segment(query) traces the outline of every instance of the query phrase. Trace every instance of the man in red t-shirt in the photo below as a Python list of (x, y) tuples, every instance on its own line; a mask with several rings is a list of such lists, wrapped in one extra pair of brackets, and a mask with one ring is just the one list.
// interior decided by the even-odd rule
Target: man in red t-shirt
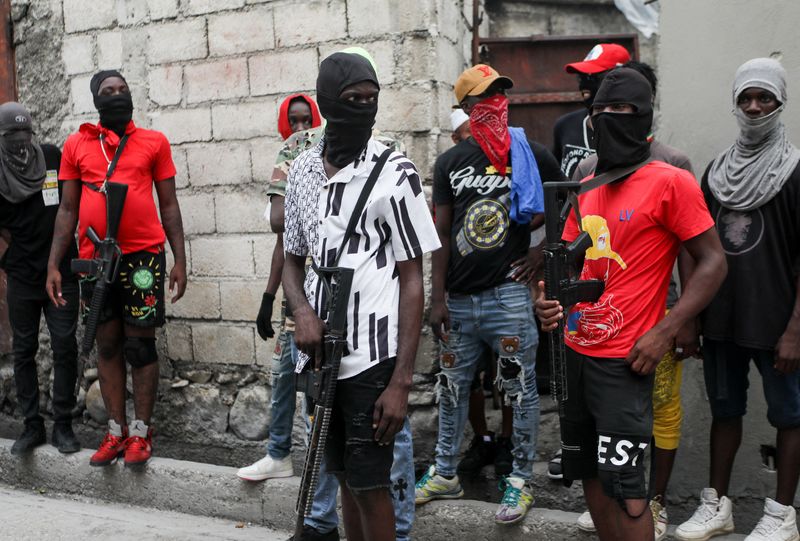
[[(155, 343), (155, 329), (164, 325), (164, 240), (169, 239), (175, 262), (168, 278), (173, 303), (183, 295), (186, 285), (186, 262), (182, 221), (175, 188), (175, 169), (168, 140), (162, 133), (137, 127), (131, 120), (133, 107), (130, 91), (124, 78), (117, 71), (101, 71), (92, 78), (90, 86), (100, 118), (98, 125), (85, 124), (65, 142), (59, 178), (63, 183), (62, 202), (58, 212), (48, 268), (47, 291), (55, 305), (66, 304), (61, 294), (61, 277), (57, 266), (78, 224), (80, 258), (93, 258), (94, 246), (85, 234), (90, 225), (102, 239), (106, 231), (106, 202), (102, 187), (110, 164), (118, 150), (122, 139), (128, 138), (110, 180), (129, 185), (117, 239), (122, 253), (119, 276), (109, 290), (97, 330), (98, 368), (102, 396), (109, 416), (109, 431), (89, 463), (96, 466), (112, 464), (123, 452), (126, 465), (142, 465), (151, 457), (152, 430), (149, 426), (158, 387), (158, 361)], [(129, 425), (126, 421), (126, 360), (131, 366), (135, 417)], [(85, 278), (82, 283), (82, 300), (88, 307), (95, 284)], [(152, 195), (154, 185), (158, 198), (161, 222)]]
[[(652, 436), (652, 408), (653, 374), (660, 359), (673, 345), (679, 329), (697, 316), (722, 282), (726, 271), (725, 258), (711, 218), (696, 180), (690, 173), (655, 160), (620, 181), (606, 185), (579, 196), (582, 229), (590, 234), (593, 244), (586, 252), (580, 278), (604, 280), (606, 290), (597, 302), (576, 304), (564, 311), (557, 301), (547, 301), (541, 293), (535, 304), (544, 331), (552, 331), (560, 318), (566, 318), (565, 333), (568, 400), (562, 403), (561, 428), (563, 473), (566, 480), (582, 480), (586, 500), (601, 540), (653, 539), (653, 520), (648, 508), (643, 456)], [(650, 84), (640, 73), (628, 68), (618, 68), (608, 73), (599, 89), (592, 108), (599, 173), (639, 163), (650, 157), (648, 138), (653, 116)], [(667, 287), (676, 256), (682, 243), (698, 265), (676, 306), (664, 317)], [(574, 217), (569, 218), (563, 234), (564, 241), (574, 241), (580, 230)]]

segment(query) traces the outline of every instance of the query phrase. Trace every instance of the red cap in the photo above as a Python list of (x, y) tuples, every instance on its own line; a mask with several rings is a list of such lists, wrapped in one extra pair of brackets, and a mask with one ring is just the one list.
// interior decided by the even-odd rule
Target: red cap
[(573, 73), (594, 74), (603, 72), (624, 64), (631, 60), (629, 52), (621, 45), (610, 43), (603, 43), (595, 46), (591, 49), (583, 61), (567, 64), (564, 69), (569, 73)]

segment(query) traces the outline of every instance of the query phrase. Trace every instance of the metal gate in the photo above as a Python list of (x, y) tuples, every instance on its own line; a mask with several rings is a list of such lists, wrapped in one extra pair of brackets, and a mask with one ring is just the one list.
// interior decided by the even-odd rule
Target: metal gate
[[(13, 45), (12, 24), (10, 0), (0, 0), (0, 103), (16, 100), (17, 96), (16, 83), (16, 72)], [(0, 354), (10, 353), (11, 349), (11, 332), (6, 301), (6, 291), (7, 281), (5, 273), (0, 270)], [(7, 244), (0, 238), (0, 253), (4, 252)]]
[(565, 64), (582, 60), (593, 46), (599, 43), (616, 43), (626, 47), (634, 59), (638, 59), (638, 37), (634, 34), (612, 34), (608, 35), (564, 36), (533, 36), (525, 38), (480, 38), (481, 61), (488, 63), (500, 73), (513, 79), (515, 85), (509, 92), (509, 121), (511, 125), (524, 127), (529, 137), (552, 149), (552, 130), (556, 120), (562, 115), (583, 107), (575, 75), (566, 73), (563, 68)]

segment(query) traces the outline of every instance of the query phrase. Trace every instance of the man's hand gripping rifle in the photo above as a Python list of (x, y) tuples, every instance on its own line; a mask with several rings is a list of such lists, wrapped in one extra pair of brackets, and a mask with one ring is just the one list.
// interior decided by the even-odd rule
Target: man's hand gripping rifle
[[(569, 307), (579, 302), (593, 302), (598, 300), (604, 289), (604, 282), (600, 280), (578, 280), (571, 277), (574, 273), (570, 272), (576, 261), (592, 244), (592, 238), (583, 230), (573, 242), (566, 244), (562, 241), (563, 228), (570, 212), (574, 210), (580, 229), (580, 218), (577, 197), (582, 184), (578, 182), (544, 182), (546, 242), (544, 250), (545, 263), (544, 267), (545, 289), (545, 297), (549, 300), (558, 300), (564, 310), (565, 318)], [(551, 392), (561, 406), (568, 398), (565, 367), (566, 355), (564, 340), (564, 317), (558, 322), (558, 328), (549, 333), (549, 351), (551, 366)]]
[(105, 189), (107, 217), (105, 238), (101, 240), (91, 226), (87, 230), (87, 235), (95, 247), (95, 259), (72, 259), (71, 264), (71, 270), (76, 273), (80, 273), (95, 278), (95, 284), (85, 327), (82, 344), (82, 354), (79, 359), (78, 374), (76, 385), (76, 391), (80, 389), (80, 385), (86, 358), (93, 346), (101, 313), (111, 284), (115, 281), (118, 273), (120, 260), (122, 253), (117, 240), (118, 231), (128, 188), (127, 184), (111, 182), (105, 182)]
[(306, 394), (308, 400), (314, 403), (312, 426), (296, 505), (297, 519), (294, 539), (300, 539), (305, 518), (310, 515), (313, 499), (319, 479), (320, 468), (328, 435), (341, 360), (346, 346), (347, 318), (348, 305), (353, 277), (353, 269), (339, 267), (314, 267), (323, 285), (327, 302), (326, 330), (323, 339), (323, 357), (320, 369), (315, 369), (314, 362), (310, 361), (304, 366), (304, 371), (297, 375), (297, 390)]

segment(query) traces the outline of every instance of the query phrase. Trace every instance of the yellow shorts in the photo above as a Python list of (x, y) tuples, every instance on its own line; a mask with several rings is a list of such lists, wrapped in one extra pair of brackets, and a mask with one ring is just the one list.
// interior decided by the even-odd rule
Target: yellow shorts
[(678, 449), (682, 418), (682, 412), (680, 392), (682, 375), (682, 361), (676, 359), (673, 352), (668, 352), (657, 366), (653, 391), (653, 433), (656, 448), (668, 450)]

